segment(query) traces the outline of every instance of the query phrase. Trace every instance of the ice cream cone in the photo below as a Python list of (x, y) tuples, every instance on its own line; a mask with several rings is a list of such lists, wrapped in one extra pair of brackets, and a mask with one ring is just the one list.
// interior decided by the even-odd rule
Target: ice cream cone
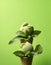
[(33, 56), (31, 57), (21, 57), (21, 61), (22, 65), (32, 65)]

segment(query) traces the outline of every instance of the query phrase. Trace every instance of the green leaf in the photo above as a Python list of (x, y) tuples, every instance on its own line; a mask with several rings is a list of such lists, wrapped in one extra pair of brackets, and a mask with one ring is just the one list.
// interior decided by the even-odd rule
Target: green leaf
[(21, 51), (16, 51), (12, 54), (14, 54), (19, 57), (24, 57), (26, 55)]
[(36, 53), (33, 51), (29, 54), (34, 55)]
[(19, 31), (15, 34), (17, 34), (17, 36), (25, 38), (27, 38), (27, 36), (24, 32), (20, 31)]
[(31, 35), (34, 37), (35, 37), (41, 33), (41, 31), (35, 30), (33, 34)]
[(8, 42), (10, 43), (8, 44), (13, 44), (11, 43), (18, 41), (16, 40), (24, 39), (24, 37), (22, 36), (17, 36)]
[(37, 54), (41, 54), (43, 50), (41, 45), (39, 44), (38, 44), (35, 49), (35, 51)]
[(19, 40), (22, 39), (26, 39), (27, 37), (25, 33), (20, 31), (18, 31), (17, 34), (17, 36), (10, 41), (9, 44), (10, 44), (17, 41), (19, 38)]

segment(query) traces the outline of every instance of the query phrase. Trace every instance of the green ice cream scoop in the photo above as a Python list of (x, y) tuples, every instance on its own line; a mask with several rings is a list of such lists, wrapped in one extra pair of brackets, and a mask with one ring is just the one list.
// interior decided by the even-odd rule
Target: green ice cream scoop
[(31, 46), (33, 45), (28, 42), (27, 42), (18, 50), (24, 52), (32, 51), (33, 47)]

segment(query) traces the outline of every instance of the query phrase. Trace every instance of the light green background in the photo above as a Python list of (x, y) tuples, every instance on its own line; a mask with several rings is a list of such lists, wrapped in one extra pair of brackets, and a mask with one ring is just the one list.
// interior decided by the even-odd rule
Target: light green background
[(50, 20), (51, 16), (50, 18), (51, 12), (50, 14), (51, 5), (50, 7), (51, 1), (49, 0), (0, 0), (0, 65), (21, 65), (21, 62), (19, 57), (17, 57), (13, 54), (12, 53), (19, 48), (20, 42), (19, 41), (16, 43), (12, 45), (8, 45), (9, 40), (13, 38), (16, 34), (16, 31), (18, 31), (21, 24), (26, 21), (27, 22), (33, 25), (35, 29), (41, 30), (42, 32), (39, 36), (34, 39), (33, 45), (34, 47), (38, 44), (41, 44), (43, 48), (43, 53), (41, 55), (35, 56), (33, 60), (33, 64), (31, 65), (51, 65), (51, 33), (50, 35), (51, 31), (51, 21)]

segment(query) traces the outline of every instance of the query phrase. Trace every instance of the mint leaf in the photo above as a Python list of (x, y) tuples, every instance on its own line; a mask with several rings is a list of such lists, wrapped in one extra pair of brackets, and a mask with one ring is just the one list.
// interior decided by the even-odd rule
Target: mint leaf
[(9, 44), (13, 44), (11, 43), (18, 41), (16, 40), (24, 39), (24, 37), (22, 36), (18, 36), (14, 37), (11, 41), (10, 39)]
[(22, 39), (26, 39), (27, 37), (25, 33), (20, 31), (18, 31), (17, 34), (17, 36), (10, 41), (9, 44), (10, 44), (17, 41), (19, 38), (19, 40)]
[(41, 31), (35, 30), (34, 31), (32, 35), (34, 37), (35, 37), (41, 33)]
[(19, 30), (16, 34), (18, 35), (16, 36), (27, 38), (27, 36), (24, 32), (20, 31)]
[(12, 54), (16, 54), (15, 55), (20, 57), (24, 57), (26, 55), (21, 51), (16, 51)]
[(41, 54), (43, 50), (41, 45), (39, 44), (38, 44), (35, 49), (35, 51), (37, 54)]

